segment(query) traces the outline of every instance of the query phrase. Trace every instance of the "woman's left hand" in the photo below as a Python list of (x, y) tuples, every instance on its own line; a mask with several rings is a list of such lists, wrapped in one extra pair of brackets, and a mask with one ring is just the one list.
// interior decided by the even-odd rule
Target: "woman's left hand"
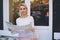
[(24, 30), (27, 31), (29, 31), (32, 30), (30, 31), (35, 32), (35, 28), (31, 27), (28, 28)]

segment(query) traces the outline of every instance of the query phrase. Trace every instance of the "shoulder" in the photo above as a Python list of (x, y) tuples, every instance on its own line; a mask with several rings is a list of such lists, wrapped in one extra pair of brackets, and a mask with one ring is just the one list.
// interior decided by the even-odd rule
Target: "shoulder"
[(33, 16), (29, 16), (29, 18), (33, 19)]
[(20, 18), (17, 18), (16, 21), (20, 20)]
[(33, 19), (34, 21), (33, 16), (30, 16), (29, 17), (32, 21)]

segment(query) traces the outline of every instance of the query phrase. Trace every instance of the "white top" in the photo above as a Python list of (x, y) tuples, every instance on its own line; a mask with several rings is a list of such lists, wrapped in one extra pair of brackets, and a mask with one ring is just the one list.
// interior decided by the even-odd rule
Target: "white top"
[(16, 19), (16, 22), (17, 26), (22, 26), (27, 25), (31, 23), (32, 27), (34, 27), (34, 20), (32, 16), (28, 16), (25, 18), (20, 18), (20, 17)]

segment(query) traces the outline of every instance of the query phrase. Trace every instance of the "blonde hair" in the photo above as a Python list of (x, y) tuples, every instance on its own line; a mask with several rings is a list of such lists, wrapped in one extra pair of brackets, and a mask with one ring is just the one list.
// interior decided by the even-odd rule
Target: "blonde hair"
[(20, 6), (24, 6), (27, 10), (27, 5), (26, 7), (25, 3), (20, 3), (19, 6), (20, 9)]

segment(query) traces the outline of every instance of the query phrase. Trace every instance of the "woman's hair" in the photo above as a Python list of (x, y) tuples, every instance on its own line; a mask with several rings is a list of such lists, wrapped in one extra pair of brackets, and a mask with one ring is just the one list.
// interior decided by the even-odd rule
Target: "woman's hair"
[(27, 10), (27, 5), (26, 7), (25, 3), (20, 3), (19, 6), (20, 9), (20, 6), (24, 6)]

